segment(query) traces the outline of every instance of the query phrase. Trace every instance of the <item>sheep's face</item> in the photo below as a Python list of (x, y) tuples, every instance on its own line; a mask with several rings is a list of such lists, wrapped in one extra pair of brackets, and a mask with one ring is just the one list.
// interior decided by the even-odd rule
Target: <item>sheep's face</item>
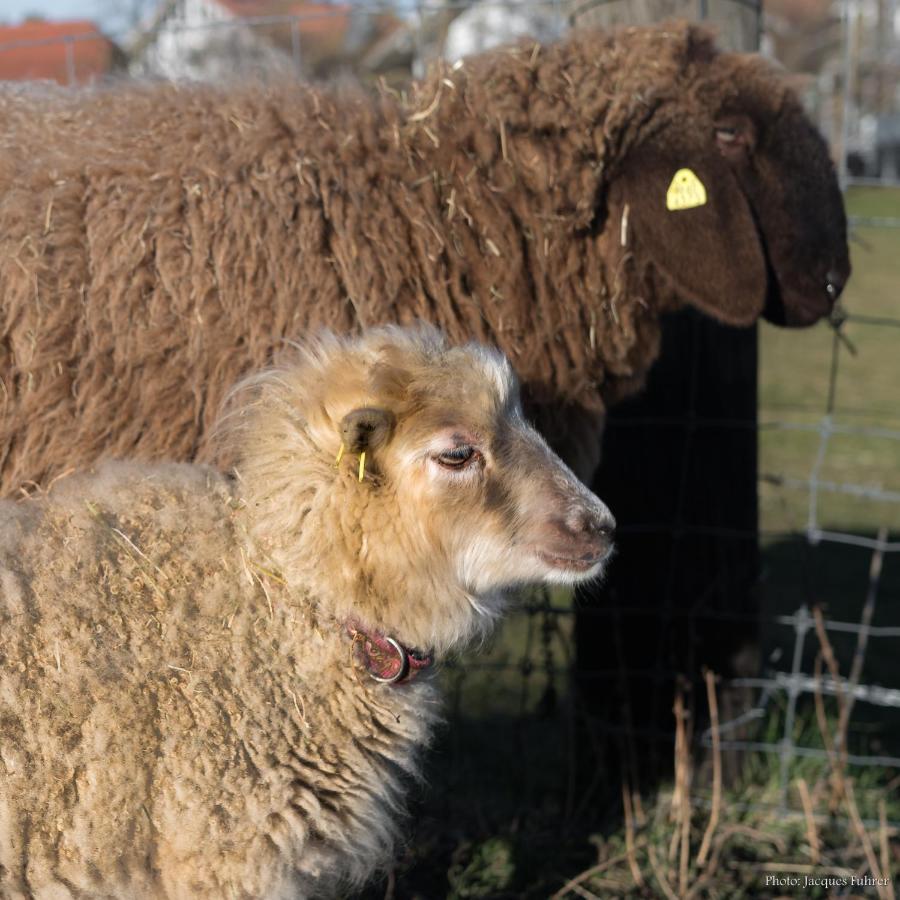
[(521, 415), (517, 399), (502, 403), (485, 417), (466, 410), (438, 409), (432, 423), (417, 423), (398, 436), (397, 448), (396, 490), (401, 503), (409, 503), (428, 520), (434, 546), (439, 546), (448, 564), (448, 575), (475, 597), (483, 598), (513, 585), (544, 582), (573, 583), (598, 575), (610, 551), (614, 521), (605, 506), (583, 486)]
[[(504, 357), (481, 348), (430, 349), (424, 358), (420, 347), (398, 349), (390, 344), (370, 370), (368, 390), (341, 418), (337, 431), (350, 458), (341, 474), (341, 489), (349, 503), (363, 503), (359, 521), (365, 547), (364, 580), (379, 603), (353, 612), (376, 627), (393, 629), (410, 641), (440, 646), (477, 631), (499, 611), (510, 587), (539, 583), (576, 583), (599, 575), (611, 551), (614, 520), (601, 501), (589, 492), (522, 417), (517, 383)], [(359, 483), (359, 459), (366, 452), (364, 481)]]
[(610, 552), (614, 522), (607, 508), (581, 484), (522, 417), (516, 380), (503, 356), (479, 347), (447, 348), (435, 331), (380, 329), (354, 342), (326, 338), (309, 350), (303, 363), (249, 382), (260, 396), (234, 418), (238, 463), (256, 546), (290, 583), (305, 584), (336, 619), (355, 619), (415, 646), (443, 649), (479, 633), (500, 610), (510, 587), (538, 583), (575, 583), (599, 575)]
[(768, 270), (765, 316), (784, 325), (809, 325), (829, 314), (850, 275), (845, 212), (833, 165), (825, 142), (803, 110), (800, 102), (770, 65), (754, 57), (723, 55), (714, 62), (721, 75), (742, 85), (736, 95), (710, 96), (710, 132), (719, 156), (723, 159), (749, 205)]
[(770, 320), (789, 325), (810, 325), (829, 314), (849, 278), (850, 270), (844, 207), (827, 146), (793, 95), (786, 93), (777, 108), (767, 108), (772, 101), (767, 96), (732, 113), (727, 105), (712, 124), (718, 150), (729, 166), (750, 204), (770, 269), (765, 314)]
[(657, 273), (674, 294), (728, 324), (747, 325), (762, 315), (783, 325), (809, 325), (829, 314), (850, 274), (845, 212), (835, 173), (826, 145), (787, 84), (785, 77), (760, 58), (739, 54), (716, 54), (704, 39), (693, 48), (694, 61), (688, 83), (657, 109), (645, 134), (630, 151), (610, 193), (609, 228)]

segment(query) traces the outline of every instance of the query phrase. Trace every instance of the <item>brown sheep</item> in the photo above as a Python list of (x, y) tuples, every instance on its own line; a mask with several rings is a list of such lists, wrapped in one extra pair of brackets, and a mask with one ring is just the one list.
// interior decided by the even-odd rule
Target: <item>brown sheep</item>
[(478, 346), (449, 349), (435, 331), (383, 329), (349, 341), (326, 336), (288, 366), (247, 380), (219, 431), (238, 461), (234, 480), (202, 465), (105, 462), (95, 473), (61, 479), (46, 495), (0, 504), (0, 895), (5, 898), (289, 898), (336, 895), (339, 886), (362, 881), (387, 859), (403, 815), (403, 792), (437, 716), (437, 696), (428, 669), (432, 658), (487, 630), (515, 584), (574, 583), (597, 576), (610, 549), (613, 518), (522, 418), (516, 381), (504, 357)]
[(431, 321), (457, 342), (474, 338), (498, 345), (514, 362), (539, 425), (582, 475), (589, 475), (599, 456), (599, 426), (605, 406), (639, 387), (658, 352), (661, 314), (691, 303), (725, 323), (751, 324), (764, 312), (789, 324), (808, 324), (827, 314), (849, 273), (844, 212), (828, 150), (781, 74), (759, 57), (718, 52), (706, 30), (677, 24), (604, 33), (581, 32), (547, 48), (527, 43), (438, 69), (404, 101), (389, 95), (337, 94), (296, 84), (270, 87), (127, 86), (84, 93), (32, 90), (0, 95), (0, 386), (6, 414), (0, 424), (2, 491), (105, 457), (208, 459), (206, 437), (227, 386), (241, 373), (267, 363), (280, 342), (322, 326), (341, 331), (390, 322)]

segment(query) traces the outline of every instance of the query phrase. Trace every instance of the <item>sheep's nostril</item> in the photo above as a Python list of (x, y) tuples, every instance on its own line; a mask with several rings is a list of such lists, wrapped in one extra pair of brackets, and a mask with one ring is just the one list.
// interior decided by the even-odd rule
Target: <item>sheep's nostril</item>
[(598, 522), (590, 512), (585, 510), (580, 509), (571, 513), (565, 518), (564, 525), (565, 529), (573, 536), (580, 536), (594, 533), (597, 529)]
[(597, 546), (597, 551), (605, 555), (609, 553), (612, 549), (615, 537), (615, 522), (604, 521), (596, 526), (593, 530), (593, 536)]
[(825, 285), (825, 290), (829, 298), (832, 302), (837, 300), (841, 294), (845, 283), (839, 274), (831, 270), (826, 274)]

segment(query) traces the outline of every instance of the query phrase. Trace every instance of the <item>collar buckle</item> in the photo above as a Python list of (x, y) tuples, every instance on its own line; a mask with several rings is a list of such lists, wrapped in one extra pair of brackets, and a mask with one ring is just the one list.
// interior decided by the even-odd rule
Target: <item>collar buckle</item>
[(400, 660), (400, 664), (395, 673), (389, 676), (379, 674), (367, 667), (368, 674), (377, 682), (388, 684), (392, 684), (400, 682), (404, 680), (408, 677), (410, 670), (410, 663), (409, 654), (404, 646), (395, 639), (385, 635), (382, 640), (391, 646), (396, 652)]
[(356, 662), (374, 681), (384, 684), (399, 684), (410, 680), (417, 674), (433, 665), (433, 655), (409, 648), (396, 639), (380, 632), (363, 630), (356, 622), (351, 620), (344, 624), (354, 644), (354, 655)]

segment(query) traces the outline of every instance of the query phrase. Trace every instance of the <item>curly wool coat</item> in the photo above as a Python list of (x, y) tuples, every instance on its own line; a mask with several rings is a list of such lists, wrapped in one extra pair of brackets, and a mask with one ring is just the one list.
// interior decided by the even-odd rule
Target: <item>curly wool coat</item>
[[(764, 312), (790, 324), (807, 324), (826, 314), (849, 273), (844, 212), (828, 151), (781, 74), (761, 58), (718, 52), (704, 29), (677, 24), (604, 33), (583, 32), (548, 47), (525, 43), (438, 69), (405, 98), (324, 91), (290, 83), (272, 87), (126, 86), (84, 93), (31, 90), (0, 93), (0, 389), (5, 412), (0, 428), (3, 493), (103, 457), (207, 459), (206, 436), (225, 390), (238, 374), (265, 362), (283, 341), (323, 325), (340, 330), (421, 319), (437, 324), (456, 342), (473, 338), (498, 345), (512, 359), (539, 425), (581, 474), (588, 475), (599, 457), (599, 423), (606, 406), (639, 387), (658, 352), (661, 313), (691, 303), (723, 322), (746, 326)], [(666, 209), (674, 175), (686, 167), (704, 187), (708, 201), (688, 208)]]

